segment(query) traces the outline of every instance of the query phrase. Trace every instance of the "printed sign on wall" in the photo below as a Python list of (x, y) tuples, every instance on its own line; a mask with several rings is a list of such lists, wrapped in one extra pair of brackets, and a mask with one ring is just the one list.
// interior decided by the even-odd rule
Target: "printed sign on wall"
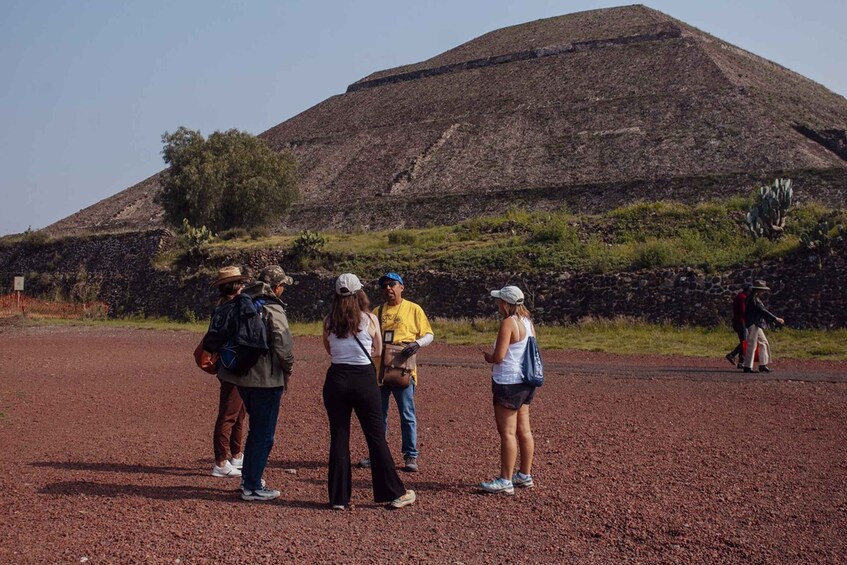
[(14, 291), (23, 291), (24, 289), (24, 277), (22, 276), (17, 276), (15, 277), (14, 278)]

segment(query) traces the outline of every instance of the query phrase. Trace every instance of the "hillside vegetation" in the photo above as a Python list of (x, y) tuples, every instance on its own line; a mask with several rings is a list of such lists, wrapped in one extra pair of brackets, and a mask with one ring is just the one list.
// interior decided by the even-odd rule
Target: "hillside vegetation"
[(187, 244), (159, 258), (158, 265), (164, 268), (190, 255), (201, 254), (211, 264), (262, 249), (284, 249), (283, 267), (292, 270), (325, 270), (331, 272), (353, 272), (372, 279), (388, 269), (404, 272), (426, 269), (459, 272), (486, 271), (524, 272), (573, 271), (601, 273), (660, 267), (690, 266), (709, 272), (790, 254), (800, 249), (800, 238), (825, 220), (836, 223), (847, 221), (847, 214), (815, 204), (799, 205), (791, 209), (784, 236), (777, 242), (752, 238), (745, 225), (744, 217), (750, 202), (742, 197), (724, 203), (709, 203), (693, 206), (672, 202), (634, 204), (599, 215), (578, 215), (565, 210), (552, 213), (512, 209), (500, 216), (471, 219), (452, 226), (358, 233), (308, 232), (297, 235), (251, 238), (246, 233), (230, 232), (208, 243)]

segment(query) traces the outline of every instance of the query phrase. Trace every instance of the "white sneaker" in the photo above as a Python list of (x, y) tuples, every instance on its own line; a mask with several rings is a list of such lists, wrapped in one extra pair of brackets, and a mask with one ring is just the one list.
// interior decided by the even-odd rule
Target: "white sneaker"
[(244, 456), (242, 453), (242, 456), (238, 458), (233, 457), (229, 459), (229, 463), (234, 467), (237, 469), (242, 469), (243, 465), (243, 462)]
[(211, 475), (217, 477), (225, 478), (236, 477), (241, 477), (241, 471), (235, 467), (228, 461), (226, 461), (223, 466), (219, 466), (216, 464), (214, 464), (212, 470)]
[(479, 487), (484, 491), (488, 493), (500, 493), (510, 495), (514, 495), (514, 486), (512, 481), (499, 477), (489, 481), (480, 483)]
[(512, 478), (512, 482), (514, 487), (528, 488), (534, 488), (534, 483), (532, 475), (526, 475), (520, 472), (516, 472)]
[(406, 490), (405, 494), (398, 498), (391, 501), (388, 506), (393, 509), (399, 509), (412, 504), (416, 501), (416, 494), (414, 490)]

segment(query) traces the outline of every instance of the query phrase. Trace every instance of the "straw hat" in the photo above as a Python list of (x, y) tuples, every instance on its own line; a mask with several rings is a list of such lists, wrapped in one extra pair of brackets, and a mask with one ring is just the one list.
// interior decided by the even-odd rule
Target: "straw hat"
[(213, 288), (230, 282), (247, 280), (248, 276), (242, 275), (240, 268), (236, 266), (228, 266), (218, 269), (217, 278), (211, 285)]
[(769, 291), (771, 290), (767, 285), (765, 281), (761, 280), (755, 280), (751, 287), (752, 290), (756, 290)]

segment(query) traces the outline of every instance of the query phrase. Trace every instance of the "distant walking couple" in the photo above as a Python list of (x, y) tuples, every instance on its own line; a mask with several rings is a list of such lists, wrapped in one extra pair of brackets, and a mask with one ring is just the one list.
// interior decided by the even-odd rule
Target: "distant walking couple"
[(752, 285), (746, 284), (733, 300), (733, 307), (732, 326), (738, 337), (739, 343), (734, 350), (726, 355), (727, 360), (731, 363), (735, 364), (746, 373), (752, 373), (754, 363), (757, 357), (759, 364), (758, 371), (765, 373), (773, 372), (769, 365), (771, 357), (770, 343), (765, 335), (765, 330), (771, 325), (784, 326), (784, 319), (777, 317), (765, 308), (761, 297), (767, 292), (771, 290), (763, 280), (756, 280)]

